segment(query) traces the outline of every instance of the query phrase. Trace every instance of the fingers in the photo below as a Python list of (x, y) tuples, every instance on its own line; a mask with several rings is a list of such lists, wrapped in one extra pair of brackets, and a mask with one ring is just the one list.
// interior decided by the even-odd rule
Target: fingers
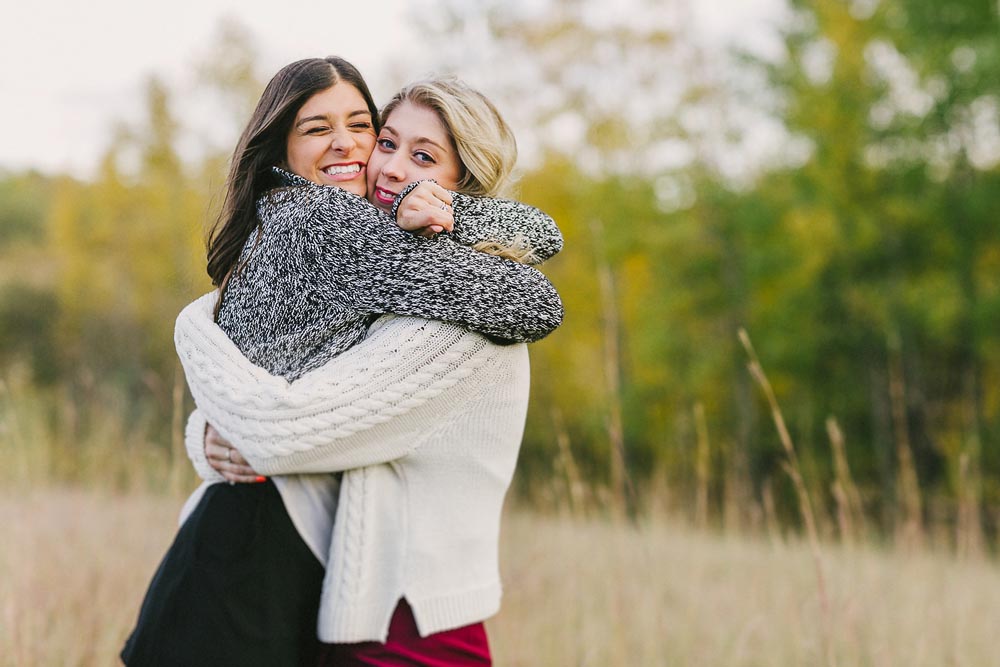
[(434, 198), (440, 202), (449, 206), (451, 206), (453, 202), (452, 194), (450, 191), (436, 183), (429, 183), (431, 186), (431, 192)]
[(261, 476), (249, 466), (236, 464), (223, 461), (209, 459), (209, 463), (213, 469), (228, 479), (231, 477), (237, 477), (243, 479), (243, 481), (254, 481)]
[(450, 191), (434, 183), (426, 182), (421, 184), (416, 188), (404, 199), (397, 212), (397, 223), (402, 229), (418, 233), (426, 236), (428, 231), (431, 235), (445, 231), (452, 232), (454, 225), (454, 216), (451, 208), (452, 198)]
[(266, 481), (264, 477), (259, 475), (249, 464), (243, 456), (215, 431), (211, 428), (211, 432), (206, 432), (205, 452), (207, 461), (211, 467), (222, 475), (227, 481), (235, 483), (250, 483)]
[(436, 200), (441, 203), (452, 205), (452, 193), (447, 189), (432, 181), (423, 181), (412, 190), (404, 201), (404, 203), (411, 198), (422, 199), (429, 202)]
[(210, 424), (207, 424), (206, 429), (205, 441), (207, 450), (209, 444), (213, 444), (219, 446), (227, 448), (231, 448), (234, 446), (229, 441), (222, 437), (220, 433)]
[(259, 475), (243, 475), (226, 472), (221, 472), (222, 476), (230, 483), (244, 483), (249, 484), (265, 482), (267, 478)]
[(228, 482), (235, 483), (260, 483), (266, 481), (267, 478), (258, 474), (251, 467), (226, 462), (210, 461), (212, 467), (224, 477)]
[(453, 230), (454, 224), (453, 213), (447, 205), (440, 202), (432, 206), (424, 202), (419, 203), (415, 202), (401, 207), (397, 215), (397, 225), (404, 230), (414, 232), (426, 229), (430, 230), (434, 233)]

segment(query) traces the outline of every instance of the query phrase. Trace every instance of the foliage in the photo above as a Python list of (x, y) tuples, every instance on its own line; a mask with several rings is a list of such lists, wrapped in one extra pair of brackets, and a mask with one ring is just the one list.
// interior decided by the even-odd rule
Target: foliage
[(23, 174), (3, 174), (0, 178), (0, 202), (4, 203), (0, 211), (0, 248), (20, 240), (36, 241), (45, 234), (43, 224), (47, 211), (48, 203), (46, 196), (49, 189), (48, 179), (41, 174), (30, 172)]
[[(783, 56), (723, 58), (696, 39), (682, 4), (633, 1), (624, 12), (598, 2), (485, 3), (477, 7), (441, 0), (421, 23), (426, 33), (440, 35), (442, 64), (485, 89), (514, 120), (527, 158), (518, 196), (548, 211), (562, 226), (567, 249), (544, 267), (563, 295), (568, 315), (562, 329), (533, 347), (533, 395), (518, 481), (534, 495), (543, 479), (579, 475), (595, 490), (613, 489), (616, 442), (622, 444), (632, 496), (651, 485), (665, 485), (677, 503), (692, 505), (701, 485), (716, 516), (758, 520), (777, 497), (777, 514), (795, 520), (793, 491), (782, 469), (785, 455), (747, 370), (736, 332), (749, 331), (795, 438), (805, 481), (830, 523), (837, 505), (827, 419), (837, 419), (865, 508), (888, 528), (915, 505), (924, 519), (970, 522), (994, 530), (1000, 504), (1000, 337), (994, 325), (1000, 315), (1000, 123), (1000, 54), (997, 6), (984, 0), (794, 0), (782, 32)], [(152, 422), (174, 420), (172, 319), (183, 303), (206, 288), (200, 230), (213, 214), (224, 164), (216, 153), (193, 165), (177, 157), (181, 122), (171, 113), (171, 92), (153, 78), (147, 90), (147, 120), (120, 129), (93, 181), (10, 173), (0, 178), (0, 359), (6, 374), (26, 365), (38, 381), (86, 388), (98, 377), (127, 388), (125, 394), (157, 406)], [(204, 79), (235, 118), (258, 89), (252, 45), (236, 25), (227, 27)], [(753, 121), (782, 129), (761, 155), (747, 155)], [(906, 505), (910, 465), (924, 504)], [(697, 480), (698, 446), (708, 447), (707, 472)]]

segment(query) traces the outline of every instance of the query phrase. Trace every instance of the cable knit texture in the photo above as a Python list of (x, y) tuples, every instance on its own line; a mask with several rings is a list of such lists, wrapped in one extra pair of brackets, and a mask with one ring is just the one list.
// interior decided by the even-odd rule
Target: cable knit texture
[(318, 629), (321, 640), (331, 642), (384, 641), (395, 604), (402, 596), (409, 600), (422, 635), (483, 620), (498, 610), (501, 591), (497, 558), (500, 512), (514, 470), (527, 407), (529, 372), (525, 345), (499, 346), (462, 328), (441, 322), (389, 316), (378, 319), (368, 339), (292, 384), (250, 364), (211, 318), (212, 294), (186, 307), (178, 319), (174, 339), (200, 413), (237, 445), (258, 472), (276, 475), (314, 471), (345, 470), (329, 547)]
[[(551, 219), (537, 209), (514, 202), (454, 195), (455, 231), (432, 240), (409, 235), (364, 200), (340, 189), (319, 186), (277, 169), (278, 186), (257, 203), (261, 227), (244, 248), (241, 270), (229, 281), (216, 326), (211, 318), (216, 292), (203, 297), (181, 312), (175, 330), (177, 349), (199, 408), (189, 421), (186, 444), (195, 467), (208, 483), (219, 478), (204, 460), (203, 435), (206, 419), (237, 446), (257, 471), (273, 477), (294, 525), (326, 569), (318, 636), (328, 642), (384, 641), (396, 602), (406, 596), (423, 635), (480, 621), (497, 612), (500, 595), (497, 555), (500, 509), (516, 463), (527, 404), (529, 363), (524, 345), (498, 346), (489, 341), (534, 341), (558, 326), (564, 313), (557, 292), (537, 270), (462, 247), (485, 240), (509, 245), (524, 239), (540, 261), (561, 250), (562, 238)], [(186, 512), (195, 505), (205, 485), (189, 499)], [(344, 470), (340, 487), (331, 471)], [(388, 313), (426, 318), (379, 316)]]
[[(211, 324), (211, 311), (216, 295), (213, 291), (186, 307), (176, 321), (175, 344), (198, 408), (226, 438), (239, 443), (240, 450), (260, 473), (305, 472), (330, 472), (379, 463), (405, 455), (412, 446), (412, 429), (427, 426), (397, 419), (478, 371), (495, 357), (493, 347), (482, 336), (468, 336), (457, 326), (444, 328), (426, 320), (410, 318), (400, 321), (382, 318), (372, 327), (370, 335), (349, 354), (337, 358), (338, 377), (331, 379), (331, 365), (291, 383), (249, 363), (221, 328)], [(380, 425), (394, 437), (369, 444), (361, 451), (354, 441), (331, 453), (317, 446), (332, 443), (335, 449), (341, 440)], [(392, 322), (391, 335), (374, 335)], [(195, 442), (203, 436), (192, 429)]]

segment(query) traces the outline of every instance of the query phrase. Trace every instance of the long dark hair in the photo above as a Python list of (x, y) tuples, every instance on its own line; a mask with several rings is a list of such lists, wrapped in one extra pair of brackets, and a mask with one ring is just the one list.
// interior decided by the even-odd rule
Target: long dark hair
[(273, 186), (271, 167), (283, 163), (286, 158), (287, 139), (297, 113), (310, 97), (342, 81), (353, 85), (363, 96), (378, 131), (378, 111), (368, 87), (358, 69), (341, 57), (301, 59), (283, 67), (268, 83), (234, 151), (227, 179), (222, 211), (210, 230), (207, 253), (207, 271), (214, 285), (224, 290), (230, 276), (236, 268), (242, 250), (253, 231), (258, 228), (256, 202), (262, 194)]

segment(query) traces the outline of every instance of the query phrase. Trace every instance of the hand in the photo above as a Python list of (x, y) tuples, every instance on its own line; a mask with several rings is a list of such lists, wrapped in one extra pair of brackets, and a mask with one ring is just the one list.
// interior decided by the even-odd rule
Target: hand
[(452, 196), (448, 190), (433, 182), (427, 181), (421, 183), (405, 196), (397, 209), (396, 222), (400, 228), (428, 238), (443, 231), (452, 231), (454, 226), (454, 217), (452, 209)]
[(267, 480), (250, 467), (248, 463), (235, 447), (221, 436), (217, 430), (209, 423), (206, 428), (204, 446), (206, 458), (211, 467), (221, 474), (230, 484), (239, 483), (258, 483)]

